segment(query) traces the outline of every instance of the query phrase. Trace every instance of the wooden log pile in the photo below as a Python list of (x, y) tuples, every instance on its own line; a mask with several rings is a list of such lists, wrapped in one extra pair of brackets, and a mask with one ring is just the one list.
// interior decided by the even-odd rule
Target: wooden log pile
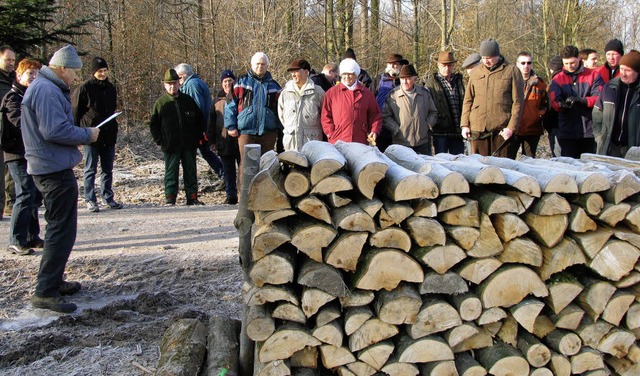
[(305, 144), (301, 152), (267, 153), (261, 159), (260, 170), (249, 186), (247, 206), (256, 215), (252, 228), (251, 258), (243, 291), (246, 310), (246, 333), (255, 343), (254, 375), (474, 375), (640, 375), (640, 198), (640, 181), (635, 174), (608, 161), (524, 158), (518, 161), (494, 157), (438, 155), (433, 157), (419, 155), (404, 146), (393, 145), (382, 154), (373, 147), (352, 143), (330, 144), (316, 141)]

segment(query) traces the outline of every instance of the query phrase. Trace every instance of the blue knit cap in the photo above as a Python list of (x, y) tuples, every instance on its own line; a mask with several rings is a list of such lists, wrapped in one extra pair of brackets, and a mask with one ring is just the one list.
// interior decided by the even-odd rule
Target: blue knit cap
[(72, 45), (67, 45), (55, 52), (49, 62), (49, 66), (56, 66), (75, 69), (79, 69), (82, 68), (82, 62), (75, 49)]
[(221, 82), (225, 79), (227, 78), (231, 78), (235, 81), (236, 80), (236, 76), (234, 74), (232, 70), (226, 70), (222, 71), (220, 80)]

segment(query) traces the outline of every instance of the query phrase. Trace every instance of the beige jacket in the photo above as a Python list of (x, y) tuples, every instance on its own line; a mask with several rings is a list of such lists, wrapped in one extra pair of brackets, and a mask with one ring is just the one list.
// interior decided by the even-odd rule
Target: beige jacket
[(469, 82), (466, 89), (463, 103), (461, 119), (461, 127), (470, 127), (472, 132), (490, 132), (508, 128), (515, 131), (519, 121), (524, 94), (523, 89), (524, 85), (521, 73), (516, 66), (508, 63), (503, 59), (499, 67), (492, 71), (482, 65), (471, 71)]
[(411, 108), (408, 95), (399, 87), (394, 88), (390, 93), (383, 108), (383, 127), (388, 130), (392, 136), (392, 144), (398, 144), (414, 147), (428, 143), (431, 137), (430, 132), (438, 120), (438, 112), (434, 101), (428, 89), (419, 85), (415, 85), (415, 99)]

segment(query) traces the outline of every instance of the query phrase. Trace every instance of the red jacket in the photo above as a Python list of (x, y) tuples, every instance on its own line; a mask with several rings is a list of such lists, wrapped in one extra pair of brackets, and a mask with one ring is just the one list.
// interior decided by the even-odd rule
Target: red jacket
[(620, 71), (619, 66), (615, 69), (613, 78), (612, 76), (611, 78), (611, 71), (608, 63), (605, 63), (605, 64), (601, 66), (594, 69), (601, 77), (603, 81), (604, 84), (608, 83), (611, 79), (619, 76), (620, 75)]
[(525, 95), (519, 124), (515, 131), (516, 135), (525, 136), (541, 136), (543, 133), (542, 121), (544, 116), (548, 109), (549, 103), (548, 104), (547, 86), (543, 80), (532, 72), (532, 76), (526, 82), (524, 91)]
[(382, 127), (382, 116), (375, 97), (371, 91), (358, 82), (355, 90), (351, 91), (344, 84), (340, 83), (328, 90), (324, 98), (322, 107), (321, 118), (322, 127), (324, 132), (327, 136), (330, 143), (335, 143), (340, 140), (347, 142), (359, 142), (364, 144), (368, 144), (367, 137), (369, 133), (373, 132), (379, 135)]

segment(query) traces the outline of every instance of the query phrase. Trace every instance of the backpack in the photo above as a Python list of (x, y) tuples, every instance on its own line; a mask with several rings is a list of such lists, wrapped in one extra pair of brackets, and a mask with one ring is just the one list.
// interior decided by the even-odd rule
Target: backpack
[(0, 105), (0, 149), (5, 152), (14, 154), (20, 152), (22, 145), (21, 130), (13, 125), (7, 118), (7, 110), (5, 103), (6, 98), (9, 93), (6, 94)]

